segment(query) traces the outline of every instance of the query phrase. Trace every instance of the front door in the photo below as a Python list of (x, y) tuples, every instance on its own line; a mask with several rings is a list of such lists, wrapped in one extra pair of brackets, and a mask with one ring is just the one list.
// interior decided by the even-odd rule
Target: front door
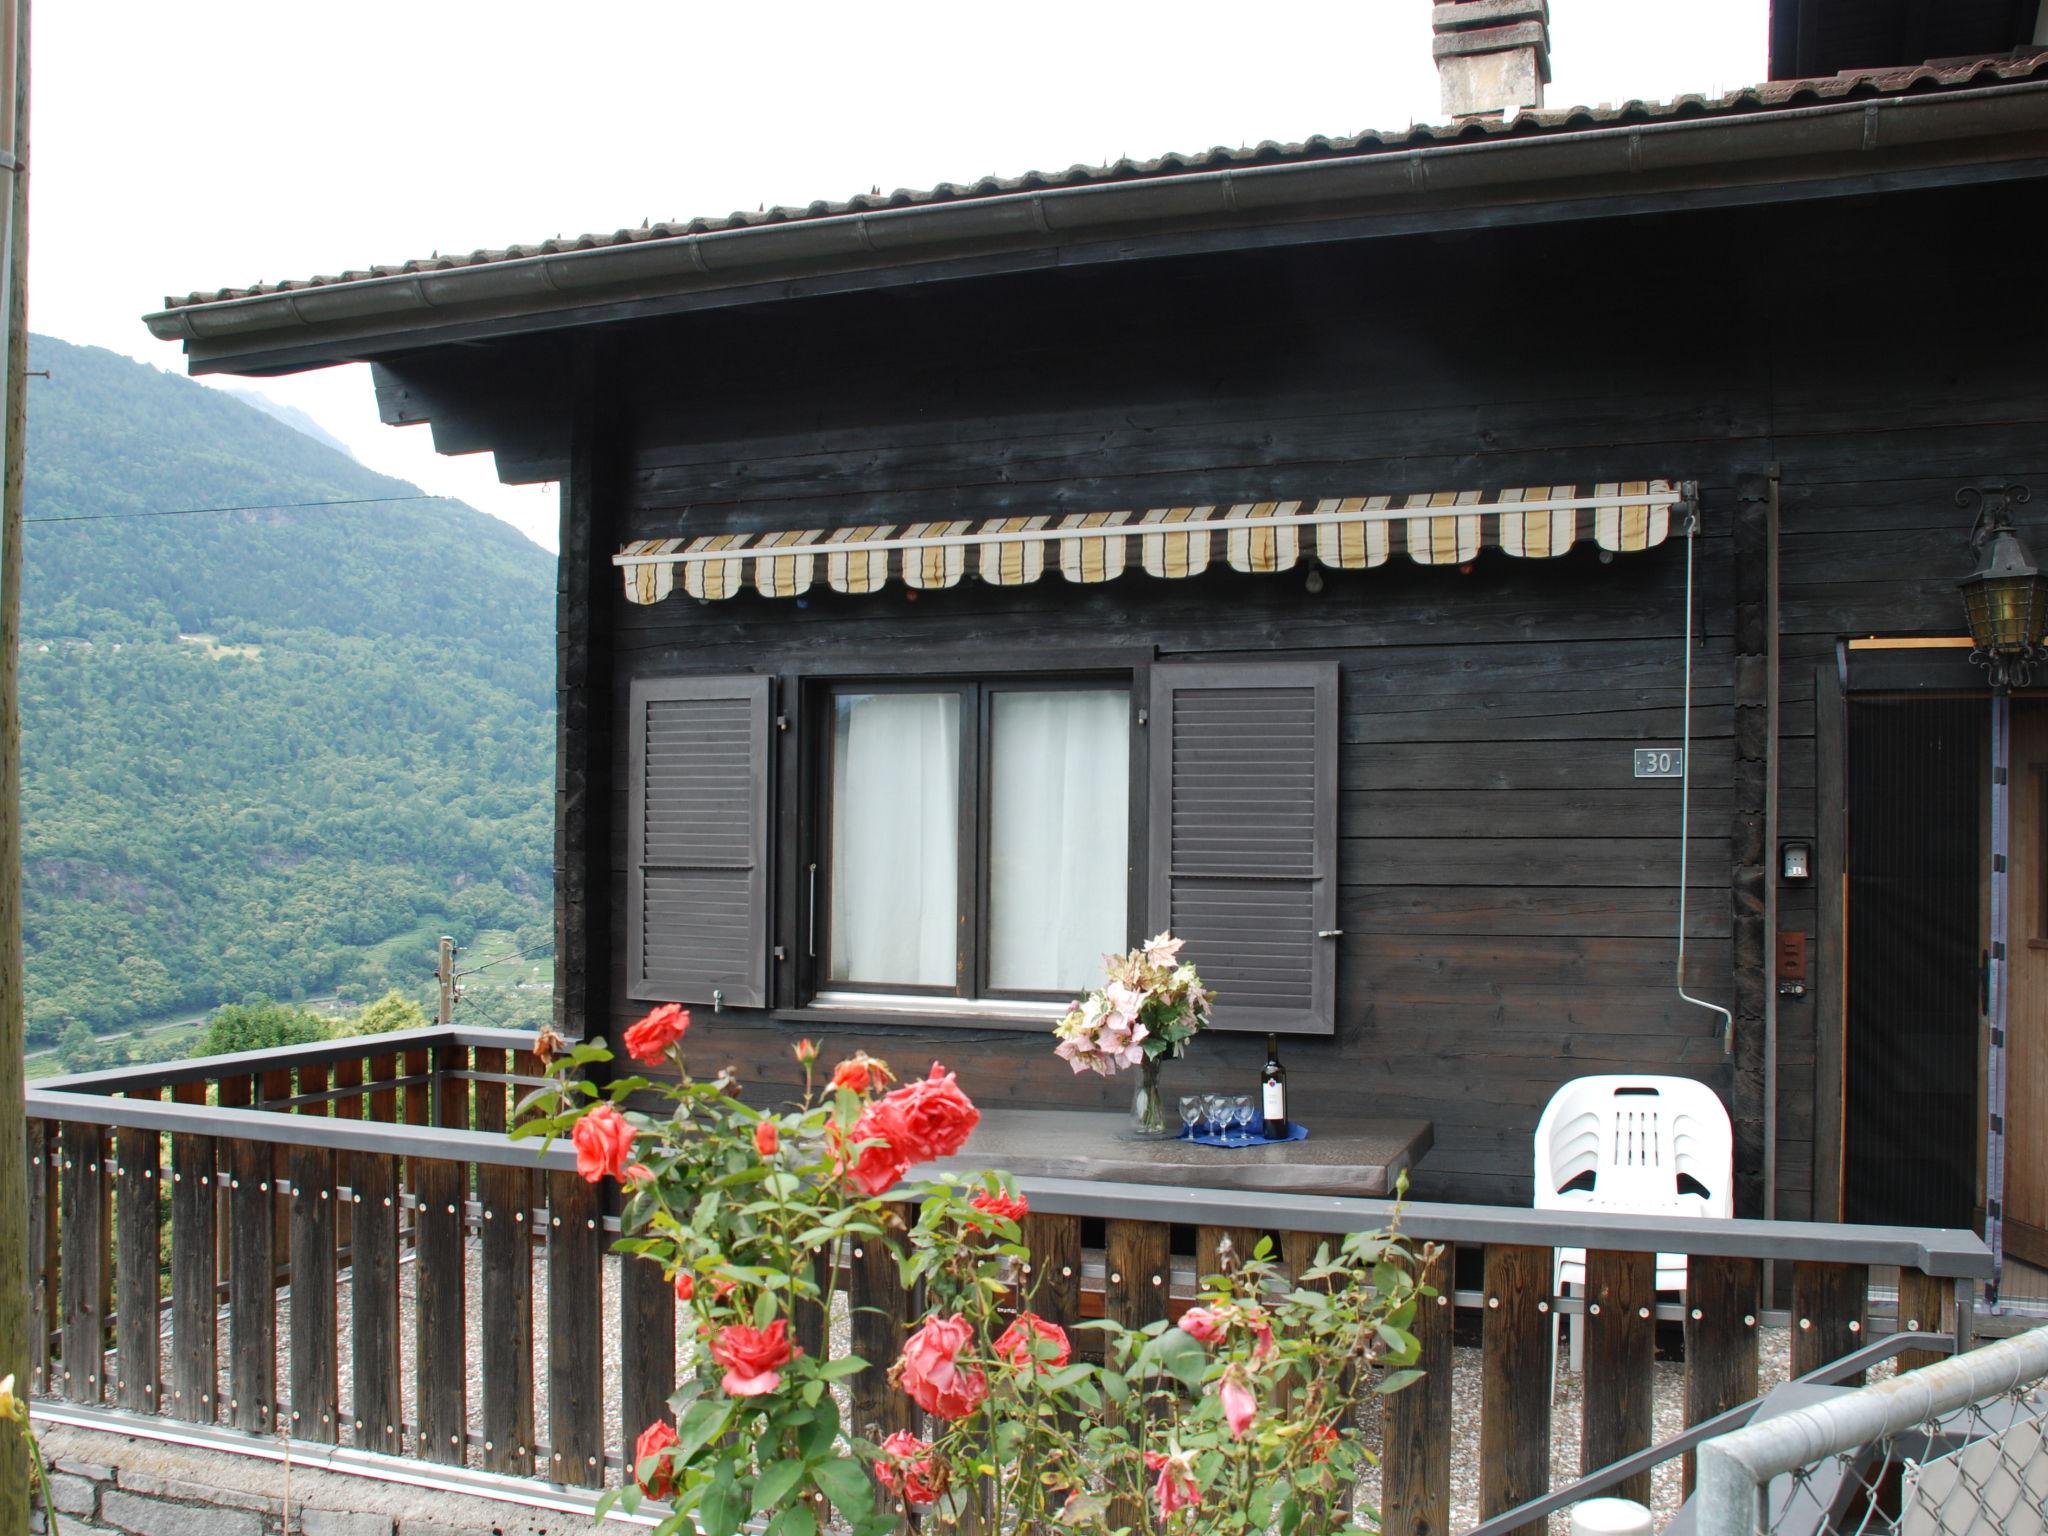
[(2010, 990), (2007, 1013), (2006, 1064), (2005, 1248), (2010, 1258), (2038, 1270), (2048, 1270), (2048, 701), (2014, 700), (2012, 716)]

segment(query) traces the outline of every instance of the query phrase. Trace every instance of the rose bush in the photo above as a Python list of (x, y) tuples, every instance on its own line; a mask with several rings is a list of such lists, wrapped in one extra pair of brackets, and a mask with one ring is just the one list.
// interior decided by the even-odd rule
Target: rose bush
[[(568, 1135), (585, 1179), (618, 1181), (625, 1199), (616, 1251), (664, 1268), (694, 1360), (664, 1419), (637, 1432), (627, 1486), (607, 1493), (599, 1508), (667, 1499), (657, 1532), (733, 1536), (750, 1516), (764, 1517), (770, 1536), (815, 1536), (834, 1513), (856, 1536), (880, 1536), (917, 1510), (930, 1528), (1055, 1529), (1109, 1536), (1243, 1536), (1321, 1532), (1349, 1522), (1341, 1504), (1367, 1454), (1350, 1421), (1356, 1391), (1394, 1392), (1415, 1376), (1411, 1324), (1431, 1250), (1412, 1254), (1391, 1231), (1335, 1239), (1291, 1277), (1262, 1243), (1251, 1256), (1231, 1255), (1175, 1325), (1079, 1324), (1100, 1334), (1099, 1359), (1083, 1360), (1067, 1330), (1039, 1314), (1023, 1229), (1030, 1207), (1003, 1175), (899, 1188), (916, 1166), (964, 1150), (980, 1114), (942, 1065), (901, 1084), (884, 1062), (856, 1054), (813, 1088), (814, 1044), (795, 1047), (807, 1087), (796, 1104), (771, 1112), (745, 1104), (728, 1076), (698, 1082), (682, 1065), (688, 1013), (665, 1004), (626, 1032), (635, 1059), (672, 1066), (671, 1080), (621, 1076), (598, 1086), (587, 1072), (614, 1059), (601, 1041), (561, 1050), (548, 1069), (559, 1081), (526, 1101), (520, 1135)], [(802, 1320), (829, 1318), (841, 1265), (825, 1259), (854, 1245), (882, 1245), (923, 1307), (888, 1366), (888, 1382), (924, 1413), (928, 1440), (901, 1430), (872, 1445), (844, 1424), (837, 1386), (869, 1362), (819, 1357), (799, 1344)], [(893, 1214), (889, 1194), (917, 1205), (914, 1225)], [(668, 1104), (659, 1117), (637, 1108), (653, 1096)]]

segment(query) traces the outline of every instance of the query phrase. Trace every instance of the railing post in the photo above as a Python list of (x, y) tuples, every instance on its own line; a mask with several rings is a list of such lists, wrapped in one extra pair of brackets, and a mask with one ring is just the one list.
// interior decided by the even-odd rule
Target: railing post
[(571, 1170), (549, 1174), (550, 1206), (548, 1248), (549, 1437), (553, 1457), (547, 1473), (555, 1481), (576, 1486), (601, 1486), (604, 1478), (604, 1431), (602, 1281), (603, 1234), (599, 1226), (601, 1207), (598, 1188)]
[(50, 1122), (33, 1118), (26, 1121), (26, 1159), (28, 1204), (26, 1225), (29, 1292), (28, 1333), (29, 1390), (44, 1393), (53, 1392), (56, 1384), (51, 1375), (51, 1344), (58, 1312), (59, 1268), (56, 1142)]
[[(415, 1179), (415, 1355), (419, 1453), (429, 1460), (458, 1465), (465, 1462), (467, 1423), (466, 1360), (466, 1254), (465, 1213), (468, 1165), (434, 1158), (414, 1158), (409, 1160)], [(586, 1292), (582, 1298), (587, 1309), (601, 1292)]]
[(1424, 1377), (1385, 1400), (1382, 1513), (1382, 1527), (1388, 1536), (1444, 1536), (1451, 1528), (1450, 1474), (1452, 1438), (1453, 1360), (1455, 1248), (1446, 1244), (1434, 1262), (1420, 1274), (1420, 1282), (1440, 1293), (1434, 1297), (1419, 1297), (1411, 1329), (1421, 1349), (1416, 1362)]
[(355, 1154), (352, 1208), (354, 1232), (351, 1253), (352, 1370), (354, 1443), (358, 1448), (390, 1454), (402, 1454), (399, 1283), (400, 1230), (398, 1205), (400, 1184), (397, 1154), (367, 1152)]
[(63, 1320), (62, 1342), (64, 1395), (75, 1403), (98, 1403), (101, 1398), (109, 1272), (109, 1213), (104, 1167), (104, 1133), (98, 1125), (68, 1124), (62, 1128), (63, 1160), (61, 1189)]
[[(1693, 1256), (1688, 1261), (1686, 1293), (1686, 1361), (1684, 1422), (1689, 1428), (1757, 1396), (1759, 1328), (1761, 1305), (1761, 1265), (1757, 1259)], [(1696, 1478), (1695, 1456), (1689, 1452), (1684, 1459), (1684, 1486), (1690, 1493)]]
[(913, 1406), (908, 1396), (889, 1385), (886, 1372), (899, 1356), (912, 1315), (911, 1297), (901, 1284), (897, 1267), (884, 1238), (863, 1235), (851, 1238), (847, 1258), (847, 1282), (851, 1351), (867, 1364), (850, 1379), (851, 1432), (879, 1443), (894, 1431), (914, 1429)]
[[(218, 1314), (217, 1147), (212, 1138), (178, 1132), (172, 1136), (172, 1404), (178, 1417), (194, 1423), (213, 1423), (218, 1379), (217, 1318)], [(208, 1087), (203, 1081), (176, 1085), (173, 1090), (174, 1103), (204, 1106)]]
[[(530, 1171), (517, 1165), (481, 1164), (477, 1172), (481, 1210), (481, 1299), (483, 1464), (487, 1470), (516, 1476), (534, 1472), (534, 1389), (532, 1359), (533, 1289)], [(478, 1082), (475, 1097), (476, 1129), (502, 1133), (507, 1127), (507, 1085)], [(505, 1072), (506, 1051), (478, 1049), (474, 1056), (477, 1071)]]
[[(1946, 1283), (1915, 1268), (1901, 1266), (1899, 1274), (1897, 1324), (1901, 1332), (1944, 1332), (1944, 1311), (1949, 1289)], [(1948, 1357), (1944, 1353), (1928, 1350), (1911, 1350), (1898, 1355), (1897, 1369), (1901, 1372), (1924, 1368)]]
[[(1794, 1262), (1791, 1343), (1791, 1371), (1794, 1376), (1807, 1374), (1852, 1351), (1868, 1340), (1867, 1296), (1868, 1265), (1800, 1260)], [(1864, 1373), (1857, 1373), (1848, 1384), (1862, 1385)]]
[[(161, 1214), (159, 1207), (161, 1142), (156, 1133), (124, 1127), (114, 1133), (117, 1226), (116, 1305), (117, 1371), (114, 1398), (120, 1407), (142, 1413), (157, 1413), (161, 1394), (160, 1323)], [(153, 1103), (158, 1099), (158, 1089), (132, 1090), (128, 1096)]]
[[(1493, 1243), (1485, 1254), (1481, 1436), (1481, 1477), (1482, 1517), (1492, 1517), (1544, 1493), (1549, 1487), (1550, 1433), (1550, 1371), (1555, 1319), (1546, 1304), (1551, 1291), (1553, 1252), (1550, 1248)], [(1543, 1536), (1546, 1523), (1538, 1521), (1523, 1529), (1519, 1536)]]
[(339, 1437), (336, 1253), (337, 1201), (334, 1153), (317, 1147), (290, 1148), (291, 1203), (293, 1235), (291, 1265), (291, 1431), (296, 1437), (333, 1443)]
[(251, 1140), (230, 1141), (229, 1160), (232, 1171), (229, 1201), (230, 1421), (235, 1427), (259, 1433), (272, 1433), (276, 1374), (275, 1231), (276, 1198), (272, 1192), (273, 1144)]
[[(1655, 1253), (1615, 1252), (1595, 1249), (1587, 1253), (1585, 1295), (1587, 1304), (1582, 1437), (1582, 1473), (1592, 1473), (1652, 1444), (1652, 1376), (1655, 1346)], [(1616, 1496), (1647, 1505), (1650, 1499), (1650, 1477), (1647, 1469), (1610, 1490)]]
[(666, 1403), (674, 1391), (677, 1332), (676, 1303), (672, 1286), (658, 1264), (637, 1255), (622, 1255), (620, 1261), (621, 1408), (623, 1437), (628, 1447), (648, 1424), (671, 1417)]

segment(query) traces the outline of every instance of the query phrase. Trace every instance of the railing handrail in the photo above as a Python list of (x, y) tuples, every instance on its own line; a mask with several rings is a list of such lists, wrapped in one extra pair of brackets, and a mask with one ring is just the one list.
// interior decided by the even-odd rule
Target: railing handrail
[(182, 1059), (174, 1062), (124, 1066), (42, 1079), (33, 1084), (36, 1090), (65, 1094), (109, 1094), (275, 1071), (443, 1046), (532, 1051), (537, 1035), (527, 1030), (431, 1025), (423, 1028), (333, 1039), (253, 1051)]
[[(1205, 1187), (1020, 1176), (1015, 1185), (1044, 1214), (1338, 1234), (1380, 1229), (1396, 1218), (1410, 1236), (1446, 1242), (1630, 1252), (1671, 1251), (1694, 1255), (1907, 1266), (1934, 1277), (1980, 1279), (1993, 1275), (1992, 1256), (1981, 1238), (1965, 1230), (1615, 1214), (1591, 1216), (1572, 1211), (1239, 1191)], [(126, 1098), (36, 1086), (26, 1092), (26, 1112), (31, 1118), (292, 1145), (564, 1172), (576, 1167), (573, 1149), (493, 1132)], [(496, 1045), (516, 1031), (480, 1031), (416, 1031), (377, 1039)]]
[(1756, 1531), (1762, 1496), (1773, 1479), (1852, 1448), (1886, 1440), (1972, 1403), (2008, 1393), (2023, 1383), (2048, 1378), (2048, 1327), (2019, 1335), (1886, 1380), (1845, 1395), (1761, 1421), (1704, 1442), (1698, 1447), (1699, 1529), (1703, 1536)]

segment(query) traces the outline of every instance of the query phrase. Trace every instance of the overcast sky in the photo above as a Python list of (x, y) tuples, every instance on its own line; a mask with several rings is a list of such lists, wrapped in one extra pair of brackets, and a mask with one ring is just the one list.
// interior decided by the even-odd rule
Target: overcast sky
[[(353, 4), (42, 0), (34, 15), (30, 320), (34, 329), (182, 370), (177, 346), (153, 340), (137, 318), (167, 295), (678, 218), (1117, 158), (1393, 127), (1438, 116), (1426, 0), (1296, 0), (1284, 6), (1134, 3), (733, 4), (415, 0)], [(1720, 91), (1764, 78), (1768, 0), (1551, 0), (1555, 106)], [(262, 382), (264, 391), (309, 413), (372, 466), (497, 513), (552, 549), (557, 506), (552, 488), (500, 487), (487, 456), (439, 458), (423, 429), (379, 426), (366, 368), (350, 367)]]

